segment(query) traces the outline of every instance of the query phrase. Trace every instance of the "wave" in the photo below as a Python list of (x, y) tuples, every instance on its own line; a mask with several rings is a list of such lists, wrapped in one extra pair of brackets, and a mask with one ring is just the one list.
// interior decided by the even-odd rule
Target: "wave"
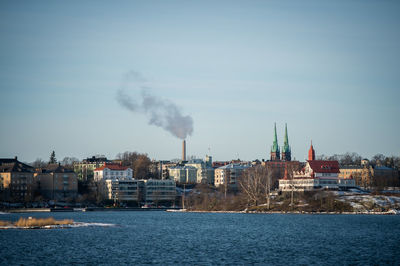
[(117, 226), (116, 224), (102, 223), (96, 223), (80, 222), (75, 222), (71, 225), (69, 226), (74, 227), (90, 227), (94, 226), (101, 227), (112, 227)]

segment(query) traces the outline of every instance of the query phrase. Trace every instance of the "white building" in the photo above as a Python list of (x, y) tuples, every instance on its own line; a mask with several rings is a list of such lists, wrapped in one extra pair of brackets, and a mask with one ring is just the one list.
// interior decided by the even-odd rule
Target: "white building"
[(128, 180), (133, 178), (133, 171), (131, 168), (119, 165), (120, 164), (113, 164), (107, 163), (105, 165), (95, 169), (94, 172), (94, 179), (95, 181), (106, 180)]
[(279, 179), (279, 189), (282, 191), (310, 191), (324, 189), (336, 190), (341, 189), (345, 189), (355, 187), (355, 183), (354, 179), (343, 179), (339, 178), (340, 169), (338, 161), (333, 161), (315, 160), (315, 153), (312, 144), (309, 151), (309, 160), (307, 161), (305, 166), (302, 170), (293, 172), (293, 179)]
[(304, 169), (300, 171), (293, 171), (293, 179), (279, 179), (279, 189), (282, 191), (310, 191), (322, 189), (336, 190), (340, 189), (344, 189), (348, 188), (355, 187), (354, 179), (343, 179), (339, 178), (339, 165), (337, 161), (331, 161), (314, 160), (310, 161), (307, 161), (306, 165)]
[(225, 185), (229, 186), (232, 188), (237, 188), (238, 184), (238, 180), (240, 179), (242, 175), (244, 170), (252, 166), (249, 164), (244, 164), (232, 163), (215, 169), (215, 175), (214, 182), (216, 187), (222, 186)]
[(169, 175), (170, 179), (172, 179), (176, 182), (180, 183), (195, 184), (197, 181), (197, 170), (195, 167), (191, 166), (175, 166), (169, 168)]

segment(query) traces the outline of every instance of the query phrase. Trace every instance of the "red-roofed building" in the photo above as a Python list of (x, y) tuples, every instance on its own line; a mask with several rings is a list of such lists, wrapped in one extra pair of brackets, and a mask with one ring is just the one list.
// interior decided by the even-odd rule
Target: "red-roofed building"
[(94, 169), (94, 179), (95, 181), (106, 180), (128, 180), (133, 178), (133, 171), (131, 168), (124, 166), (119, 165), (121, 164), (114, 164), (106, 163), (105, 165)]
[(355, 187), (355, 183), (353, 179), (343, 179), (339, 178), (340, 169), (338, 161), (333, 161), (315, 160), (315, 152), (311, 143), (311, 146), (309, 152), (309, 160), (307, 161), (305, 166), (302, 170), (293, 172), (293, 178), (289, 180), (290, 179), (284, 178), (279, 180), (279, 189), (282, 191), (309, 191), (321, 189), (344, 189), (348, 188)]

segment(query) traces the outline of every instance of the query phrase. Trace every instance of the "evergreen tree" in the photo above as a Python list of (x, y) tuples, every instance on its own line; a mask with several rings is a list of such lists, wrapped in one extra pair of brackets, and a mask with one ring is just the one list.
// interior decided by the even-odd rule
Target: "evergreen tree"
[(55, 155), (55, 151), (53, 150), (50, 157), (49, 164), (53, 164), (57, 163), (57, 160)]

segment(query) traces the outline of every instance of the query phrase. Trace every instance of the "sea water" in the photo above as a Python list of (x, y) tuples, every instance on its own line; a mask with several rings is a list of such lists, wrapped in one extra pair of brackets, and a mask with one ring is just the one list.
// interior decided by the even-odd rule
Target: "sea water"
[(57, 229), (14, 229), (0, 230), (0, 264), (5, 265), (52, 265), (75, 264), (98, 265), (135, 265), (146, 264), (177, 265), (182, 264), (189, 265), (234, 264), (285, 265), (299, 264), (310, 265), (335, 265), (352, 264), (365, 265), (400, 264), (400, 216), (380, 215), (318, 215), (219, 213), (174, 213), (155, 211), (137, 211), (119, 212), (89, 212), (2, 214), (0, 220), (16, 220), (20, 217), (32, 216), (36, 218), (52, 216), (56, 219), (72, 219), (79, 223), (71, 228)]

